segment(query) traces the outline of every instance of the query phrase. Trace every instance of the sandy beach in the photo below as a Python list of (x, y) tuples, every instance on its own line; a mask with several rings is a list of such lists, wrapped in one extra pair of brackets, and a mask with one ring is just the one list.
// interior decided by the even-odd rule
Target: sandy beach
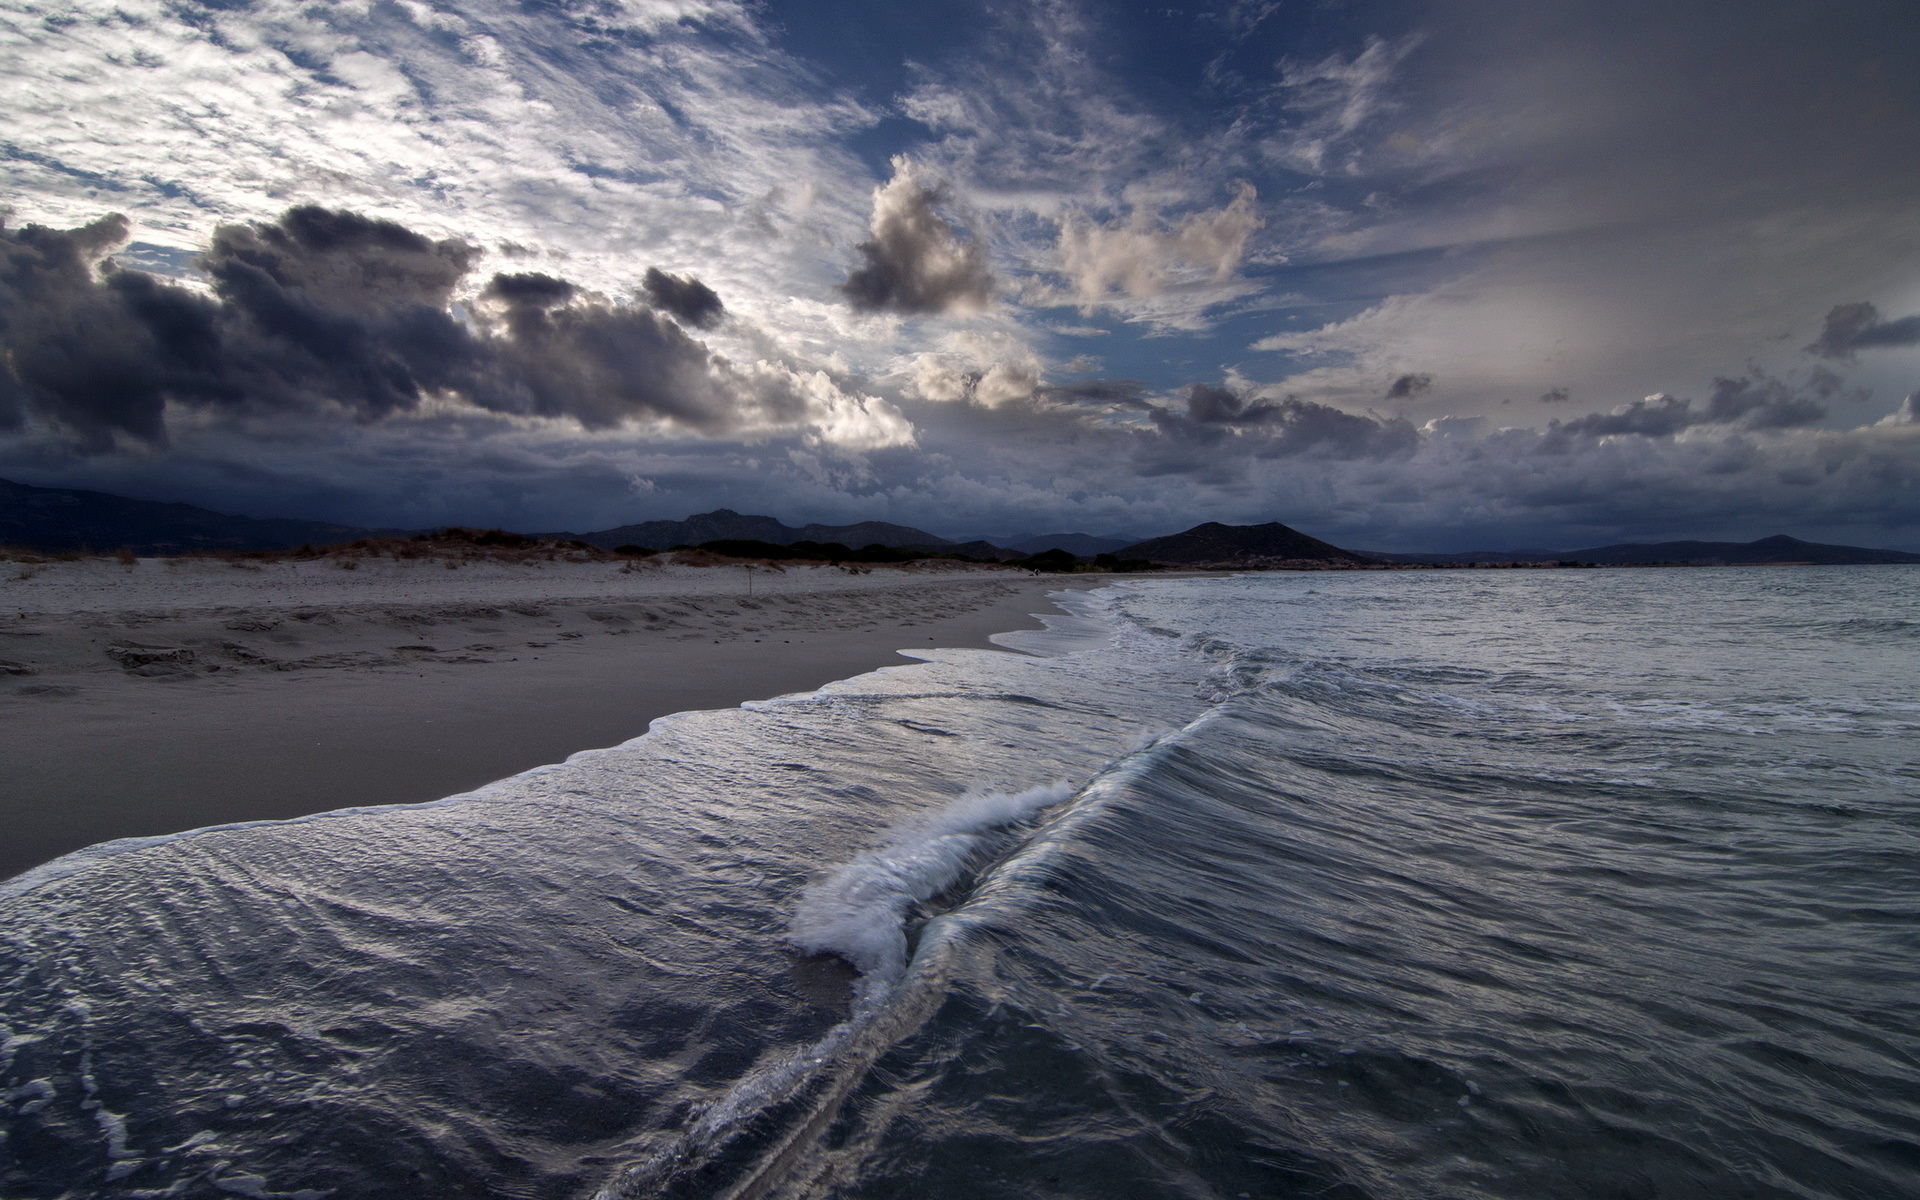
[(1046, 592), (1101, 582), (1101, 577), (1041, 577), (945, 564), (894, 569), (704, 567), (596, 562), (408, 562), (367, 557), (346, 568), (340, 560), (102, 559), (0, 566), (0, 878), (92, 843), (241, 821), (288, 818), (346, 806), (428, 801), (641, 734), (655, 717), (800, 691), (903, 660), (900, 649), (991, 646), (990, 633), (1038, 626), (1030, 614), (1052, 610)]

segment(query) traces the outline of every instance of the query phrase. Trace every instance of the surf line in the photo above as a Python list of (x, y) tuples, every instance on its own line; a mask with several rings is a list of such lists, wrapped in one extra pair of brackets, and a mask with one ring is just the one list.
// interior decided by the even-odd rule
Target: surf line
[[(755, 1200), (782, 1184), (837, 1115), (843, 1102), (885, 1052), (926, 1023), (944, 996), (952, 962), (977, 923), (967, 912), (974, 897), (925, 921), (909, 958), (908, 926), (914, 907), (954, 888), (975, 867), (974, 893), (1012, 866), (1025, 879), (1045, 867), (1035, 852), (1062, 841), (1064, 826), (1076, 826), (1118, 789), (1108, 785), (1115, 772), (1174, 735), (1145, 734), (1080, 788), (1062, 780), (1017, 792), (972, 791), (936, 814), (900, 824), (881, 845), (861, 853), (803, 891), (786, 938), (798, 951), (838, 955), (860, 970), (851, 1015), (821, 1038), (743, 1079), (670, 1142), (609, 1180), (592, 1200), (627, 1200), (671, 1194), (761, 1116), (787, 1108), (739, 1178), (722, 1192), (706, 1179), (700, 1193), (724, 1200)], [(1010, 830), (1054, 808), (1059, 811), (1023, 842), (1007, 847)]]

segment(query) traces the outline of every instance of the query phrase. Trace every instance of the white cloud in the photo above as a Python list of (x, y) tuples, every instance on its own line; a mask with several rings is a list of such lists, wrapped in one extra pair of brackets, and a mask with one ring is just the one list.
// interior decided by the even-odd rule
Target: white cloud
[[(822, 371), (799, 373), (787, 367), (762, 362), (754, 365), (749, 376), (771, 390), (791, 392), (799, 397), (804, 414), (804, 428), (811, 440), (853, 452), (914, 445), (915, 433), (913, 426), (891, 403), (870, 395), (850, 394), (839, 387)], [(769, 425), (769, 431), (779, 431), (778, 425)]]
[(1282, 62), (1281, 89), (1286, 109), (1293, 119), (1265, 143), (1265, 151), (1287, 165), (1310, 174), (1357, 168), (1351, 159), (1340, 156), (1354, 152), (1348, 141), (1373, 119), (1395, 107), (1392, 95), (1397, 67), (1423, 40), (1412, 34), (1398, 39), (1369, 38), (1362, 52), (1350, 58), (1335, 54), (1314, 62)]
[(1061, 221), (1058, 248), (1060, 271), (1069, 281), (1064, 293), (1043, 287), (1030, 288), (1025, 296), (1031, 303), (1073, 302), (1086, 314), (1108, 303), (1124, 309), (1126, 300), (1150, 300), (1176, 290), (1211, 293), (1201, 296), (1202, 306), (1243, 293), (1244, 289), (1225, 288), (1244, 256), (1248, 239), (1265, 223), (1256, 208), (1257, 193), (1250, 183), (1237, 182), (1233, 201), (1221, 208), (1167, 220), (1144, 207), (1136, 207), (1125, 221), (1102, 225), (1075, 211)]
[[(493, 0), (400, 7), (329, 5), (273, 0), (233, 9), (189, 9), (155, 0), (56, 0), (0, 18), (0, 96), (19, 155), (0, 164), (0, 180), (17, 197), (15, 219), (74, 226), (112, 209), (128, 213), (145, 241), (193, 249), (217, 222), (267, 218), (298, 202), (350, 207), (438, 235), (517, 245), (586, 286), (614, 295), (632, 287), (646, 264), (700, 274), (749, 317), (773, 311), (787, 294), (827, 292), (835, 269), (821, 254), (861, 226), (865, 170), (837, 141), (873, 118), (854, 102), (809, 91), (804, 76), (758, 35), (750, 8), (738, 3), (627, 3), (540, 11)], [(821, 204), (765, 204), (764, 197), (810, 192)]]
[(919, 399), (943, 403), (973, 403), (990, 409), (1030, 400), (1043, 381), (1042, 363), (1036, 353), (1020, 339), (1006, 332), (961, 331), (946, 335), (935, 350), (914, 354), (896, 369), (895, 377), (902, 380), (908, 394)]

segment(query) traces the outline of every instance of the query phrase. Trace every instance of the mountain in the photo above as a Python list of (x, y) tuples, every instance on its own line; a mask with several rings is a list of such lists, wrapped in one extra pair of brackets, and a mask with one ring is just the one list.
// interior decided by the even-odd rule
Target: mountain
[(1081, 533), (1055, 533), (1057, 534), (1024, 535), (1005, 543), (1008, 548), (1030, 554), (1057, 548), (1082, 557), (1090, 557), (1098, 554), (1114, 552), (1136, 543), (1141, 539), (1129, 538), (1103, 537)]
[(1120, 549), (1144, 540), (1137, 534), (1111, 532), (1102, 536), (1083, 533), (1062, 533), (1040, 534), (1020, 532), (1009, 535), (991, 535), (975, 533), (956, 535), (949, 540), (956, 542), (984, 541), (996, 546), (1025, 553), (1034, 553), (1057, 547), (1072, 550), (1076, 546), (1088, 547), (1074, 552), (1084, 556)]
[(1621, 544), (1566, 552), (1562, 557), (1574, 561), (1626, 564), (1678, 562), (1720, 564), (1767, 564), (1808, 563), (1826, 565), (1920, 564), (1920, 555), (1896, 551), (1812, 543), (1781, 534), (1746, 543), (1687, 541), (1646, 544)]
[(1434, 554), (1369, 554), (1374, 558), (1390, 562), (1441, 564), (1449, 563), (1563, 561), (1615, 565), (1683, 564), (1688, 565), (1755, 565), (1778, 564), (1855, 565), (1920, 564), (1920, 553), (1812, 543), (1781, 534), (1747, 543), (1692, 541), (1679, 541), (1649, 544), (1629, 543), (1566, 551), (1536, 550)]
[(951, 542), (923, 530), (881, 522), (863, 522), (850, 525), (811, 524), (793, 528), (770, 516), (740, 514), (726, 508), (676, 521), (658, 519), (589, 533), (556, 535), (581, 540), (608, 550), (630, 544), (659, 549), (718, 540), (753, 540), (783, 545), (799, 541), (836, 542), (856, 549), (873, 543), (924, 548), (949, 548)]
[(140, 554), (177, 554), (195, 551), (237, 551), (282, 549), (306, 544), (321, 545), (402, 533), (296, 519), (262, 519), (224, 514), (182, 503), (143, 501), (89, 490), (41, 488), (0, 479), (0, 544), (53, 553), (80, 550), (108, 552), (125, 546)]
[[(871, 544), (958, 553), (981, 559), (1004, 561), (1056, 548), (1084, 557), (1104, 553), (1174, 565), (1267, 566), (1292, 565), (1360, 565), (1371, 561), (1422, 564), (1563, 561), (1609, 565), (1680, 564), (1920, 564), (1920, 553), (1811, 543), (1780, 534), (1746, 543), (1692, 541), (1618, 544), (1571, 551), (1534, 550), (1432, 554), (1351, 552), (1305, 535), (1277, 522), (1244, 527), (1209, 522), (1171, 536), (1132, 542), (1075, 533), (955, 542), (916, 528), (881, 522), (790, 527), (773, 517), (721, 509), (675, 521), (649, 521), (581, 535), (557, 534), (609, 549), (632, 543), (658, 549), (724, 539), (763, 541), (783, 545), (799, 541), (838, 543), (856, 549)], [(411, 531), (367, 528), (307, 520), (236, 516), (184, 504), (138, 500), (95, 491), (36, 487), (0, 479), (0, 545), (53, 553), (76, 550), (107, 552), (124, 546), (142, 554), (266, 550), (404, 535)]]
[(1549, 549), (1522, 549), (1510, 551), (1471, 551), (1436, 553), (1356, 551), (1364, 557), (1386, 563), (1425, 565), (1465, 565), (1485, 563), (1544, 562), (1561, 560), (1564, 556), (1563, 552)]
[(1122, 559), (1141, 559), (1169, 565), (1274, 566), (1298, 564), (1361, 565), (1370, 561), (1362, 556), (1311, 537), (1278, 522), (1249, 526), (1232, 526), (1210, 522), (1170, 536), (1145, 540), (1120, 549), (1114, 553)]
[(855, 548), (876, 543), (892, 546), (943, 547), (952, 545), (948, 540), (919, 529), (882, 522), (870, 521), (849, 525), (834, 526), (819, 524), (810, 524), (801, 528), (795, 540), (807, 540), (819, 542), (838, 542)]

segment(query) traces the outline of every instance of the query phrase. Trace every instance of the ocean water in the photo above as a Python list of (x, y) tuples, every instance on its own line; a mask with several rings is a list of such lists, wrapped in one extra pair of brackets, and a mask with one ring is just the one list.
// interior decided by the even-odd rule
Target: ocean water
[(0, 1197), (1407, 1197), (1914, 1197), (1920, 1183), (1920, 569), (1878, 567), (1290, 574), (1134, 582), (1066, 596), (1048, 631), (1003, 638), (1017, 653), (946, 651), (805, 695), (661, 721), (644, 737), (431, 805), (359, 811), (98, 848), (0, 886)]

